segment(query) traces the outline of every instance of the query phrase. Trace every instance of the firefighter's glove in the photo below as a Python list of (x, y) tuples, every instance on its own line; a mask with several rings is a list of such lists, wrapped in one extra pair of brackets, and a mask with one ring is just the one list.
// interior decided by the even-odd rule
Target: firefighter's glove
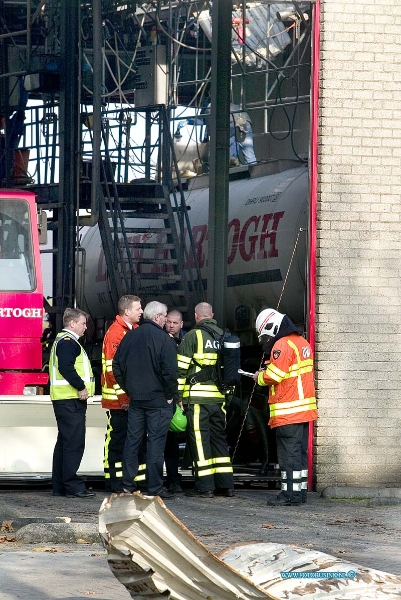
[(265, 382), (263, 377), (264, 369), (262, 369), (260, 370), (254, 374), (254, 379), (257, 383), (257, 384), (261, 386), (265, 386), (267, 385)]

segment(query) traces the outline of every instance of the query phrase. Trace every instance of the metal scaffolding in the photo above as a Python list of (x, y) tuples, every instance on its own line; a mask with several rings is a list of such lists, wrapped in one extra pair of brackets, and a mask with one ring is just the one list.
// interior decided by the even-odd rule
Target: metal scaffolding
[[(269, 2), (235, 3), (222, 1), (212, 7), (208, 1), (172, 0), (154, 3), (111, 0), (80, 1), (38, 0), (18, 1), (0, 0), (0, 177), (2, 187), (27, 186), (37, 193), (39, 207), (49, 210), (54, 237), (53, 299), (47, 308), (56, 314), (59, 326), (64, 308), (75, 303), (75, 268), (79, 246), (79, 230), (82, 225), (94, 225), (99, 218), (101, 197), (106, 195), (105, 180), (114, 185), (114, 193), (120, 200), (135, 197), (143, 181), (154, 181), (182, 194), (187, 178), (210, 172), (211, 225), (209, 242), (212, 256), (208, 295), (217, 308), (217, 316), (224, 322), (224, 272), (226, 245), (223, 235), (230, 172), (287, 159), (307, 161), (309, 141), (309, 98), (311, 13), (310, 2)], [(161, 144), (158, 106), (165, 105), (171, 144)], [(169, 164), (170, 182), (162, 181), (162, 171)], [(178, 163), (173, 169), (172, 152)], [(108, 175), (101, 165), (109, 164)]]

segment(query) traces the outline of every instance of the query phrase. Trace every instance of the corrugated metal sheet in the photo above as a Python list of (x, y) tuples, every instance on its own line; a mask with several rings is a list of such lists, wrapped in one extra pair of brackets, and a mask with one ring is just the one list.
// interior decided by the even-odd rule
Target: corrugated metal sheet
[(367, 600), (383, 598), (401, 598), (401, 577), (363, 567), (318, 551), (292, 546), (268, 543), (261, 543), (235, 547), (225, 552), (220, 558), (239, 573), (246, 575), (249, 579), (276, 598), (289, 600), (303, 598), (317, 600)]
[(168, 510), (160, 499), (136, 494), (119, 494), (105, 499), (100, 510), (99, 530), (108, 554), (109, 565), (116, 578), (126, 587), (133, 599), (142, 600), (169, 598), (173, 600), (213, 600), (267, 598), (278, 600), (312, 599), (345, 600), (401, 599), (401, 577), (356, 565), (320, 552), (285, 545), (264, 543), (243, 545), (228, 550), (218, 557), (209, 552), (174, 515)]

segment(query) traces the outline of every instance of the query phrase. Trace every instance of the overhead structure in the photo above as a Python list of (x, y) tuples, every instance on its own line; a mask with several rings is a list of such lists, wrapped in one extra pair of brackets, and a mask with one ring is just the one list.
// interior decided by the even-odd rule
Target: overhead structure
[[(177, 307), (188, 308), (214, 290), (212, 297), (220, 319), (225, 321), (224, 308), (226, 232), (228, 179), (248, 176), (251, 170), (267, 174), (282, 169), (282, 160), (307, 161), (309, 142), (309, 96), (311, 17), (310, 2), (272, 2), (232, 3), (182, 0), (153, 3), (116, 0), (79, 1), (37, 0), (19, 2), (0, 0), (0, 180), (3, 187), (23, 186), (36, 192), (39, 206), (49, 211), (49, 229), (53, 231), (53, 287), (47, 308), (60, 328), (63, 308), (76, 302), (76, 279), (82, 276), (78, 267), (85, 259), (80, 243), (81, 227), (100, 225), (110, 284), (108, 293), (114, 305), (121, 292), (142, 293), (142, 276), (134, 256), (142, 249), (128, 244), (124, 223), (126, 218), (151, 210), (161, 216), (165, 207), (170, 217), (161, 217), (166, 234), (161, 242), (164, 257), (172, 266), (170, 279), (156, 276), (151, 297), (145, 294), (144, 300), (175, 292)], [(210, 177), (211, 222), (209, 264), (215, 274), (205, 282), (200, 275), (186, 202), (188, 182), (201, 175)], [(186, 277), (183, 267), (189, 252), (193, 268)], [(146, 232), (138, 232), (138, 244), (146, 243)], [(189, 245), (182, 243), (187, 234)]]

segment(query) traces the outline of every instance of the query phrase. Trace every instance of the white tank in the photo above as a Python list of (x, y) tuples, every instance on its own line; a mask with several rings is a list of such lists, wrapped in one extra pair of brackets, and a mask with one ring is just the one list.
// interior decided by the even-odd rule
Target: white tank
[[(263, 308), (270, 306), (290, 315), (293, 320), (300, 324), (304, 321), (307, 233), (308, 195), (308, 167), (299, 167), (281, 173), (230, 182), (229, 219), (227, 308), (227, 325), (234, 329), (249, 328), (242, 319), (247, 312), (252, 318)], [(114, 312), (110, 301), (109, 284), (98, 227), (93, 227), (84, 234), (82, 241), (84, 252), (84, 271), (78, 282), (78, 296), (92, 317), (114, 318)], [(186, 196), (192, 232), (203, 279), (206, 279), (209, 188), (186, 191)], [(162, 234), (134, 234), (135, 240), (162, 241)], [(134, 263), (137, 264), (141, 251), (133, 250)], [(154, 221), (137, 223), (137, 225), (155, 227)], [(152, 265), (141, 265), (142, 272), (152, 269)], [(237, 308), (245, 305), (252, 309), (244, 312)], [(152, 253), (161, 251), (148, 250), (143, 255), (149, 257)], [(292, 263), (286, 280), (291, 258)], [(160, 273), (160, 283), (164, 279)], [(130, 226), (129, 218), (126, 224)]]

